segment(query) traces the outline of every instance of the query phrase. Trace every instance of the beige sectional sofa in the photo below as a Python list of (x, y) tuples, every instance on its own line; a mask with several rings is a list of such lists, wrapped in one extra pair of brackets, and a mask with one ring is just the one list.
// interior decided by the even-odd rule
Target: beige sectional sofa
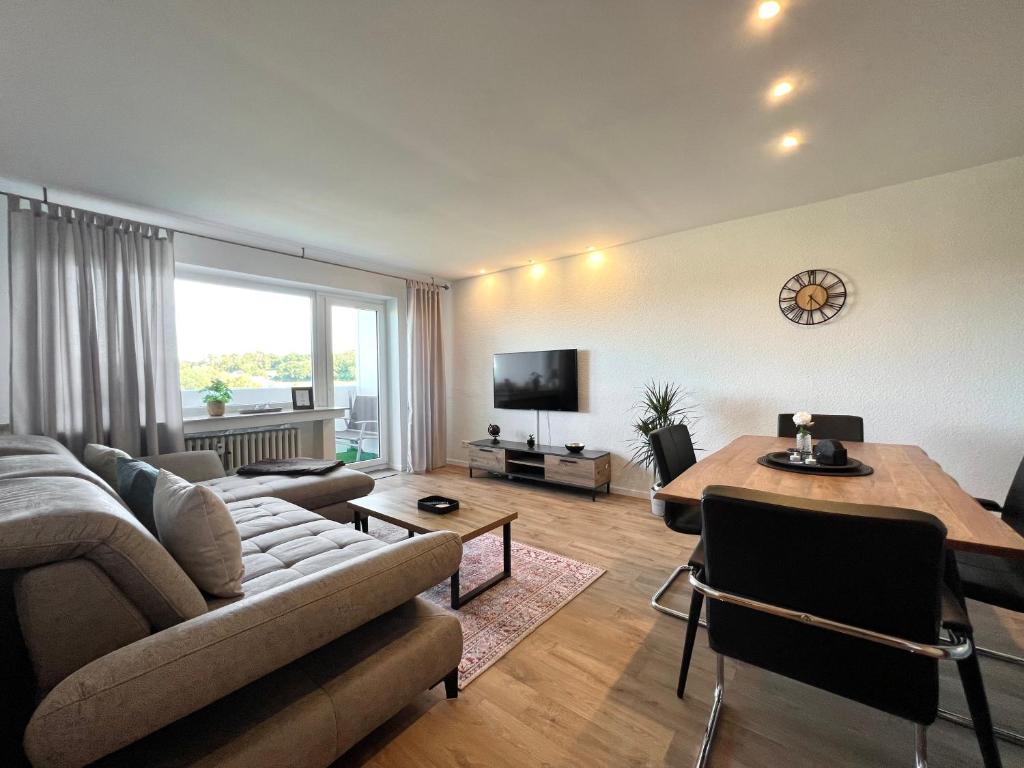
[[(243, 597), (215, 600), (203, 595), (159, 542), (129, 512), (111, 488), (53, 440), (5, 436), (0, 439), (0, 569), (17, 574), (12, 581), (16, 617), (32, 669), (37, 705), (24, 727), (24, 751), (33, 766), (69, 768), (94, 763), (106, 766), (326, 766), (426, 689), (444, 680), (449, 697), (456, 695), (456, 671), (463, 647), (459, 621), (417, 596), (455, 571), (461, 559), (461, 540), (453, 533), (431, 534), (389, 545), (283, 498), (259, 495), (226, 503), (243, 541)], [(341, 516), (340, 505), (304, 483), (302, 493)], [(225, 482), (218, 492), (246, 494)]]

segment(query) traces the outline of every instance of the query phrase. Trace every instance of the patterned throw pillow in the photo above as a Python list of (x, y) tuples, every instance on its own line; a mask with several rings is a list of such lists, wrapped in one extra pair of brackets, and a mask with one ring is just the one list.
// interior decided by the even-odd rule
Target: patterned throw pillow
[(118, 493), (135, 516), (154, 536), (158, 536), (154, 516), (153, 499), (159, 470), (147, 463), (139, 460), (116, 457), (117, 486)]

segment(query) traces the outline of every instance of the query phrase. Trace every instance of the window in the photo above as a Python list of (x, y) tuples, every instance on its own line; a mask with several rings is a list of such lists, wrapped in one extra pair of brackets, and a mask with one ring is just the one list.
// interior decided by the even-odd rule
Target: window
[(315, 406), (345, 408), (339, 418), (324, 423), (323, 452), (365, 469), (387, 464), (388, 368), (386, 364), (386, 303), (332, 291), (316, 291), (188, 273), (175, 279), (175, 308), (183, 415), (187, 418), (207, 415), (200, 391), (216, 379), (223, 380), (234, 394), (228, 412), (265, 403), (291, 410), (291, 388), (314, 386)]
[(186, 416), (204, 412), (200, 391), (215, 379), (222, 379), (233, 392), (232, 406), (248, 406), (267, 403), (290, 406), (292, 386), (312, 386), (312, 294), (178, 278), (175, 282), (176, 324), (183, 408)]
[(335, 421), (335, 456), (349, 464), (374, 460), (380, 456), (380, 424), (379, 357), (380, 341), (378, 308), (353, 304), (344, 300), (324, 297), (328, 313), (328, 330), (332, 355), (332, 367), (329, 378), (335, 406), (349, 408), (344, 417)]

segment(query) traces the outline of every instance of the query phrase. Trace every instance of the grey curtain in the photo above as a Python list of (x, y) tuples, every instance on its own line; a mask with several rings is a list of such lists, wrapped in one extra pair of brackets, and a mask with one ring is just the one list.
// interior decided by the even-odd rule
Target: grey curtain
[(408, 280), (408, 325), (410, 422), (408, 432), (408, 464), (413, 472), (423, 472), (443, 466), (446, 462), (446, 429), (445, 384), (442, 333), (441, 287), (430, 283)]
[(11, 301), (11, 422), (14, 433), (48, 435), (61, 441), (79, 456), (88, 441), (112, 445), (137, 456), (184, 449), (173, 302), (174, 266), (172, 232), (161, 238), (156, 227), (12, 196), (8, 198)]

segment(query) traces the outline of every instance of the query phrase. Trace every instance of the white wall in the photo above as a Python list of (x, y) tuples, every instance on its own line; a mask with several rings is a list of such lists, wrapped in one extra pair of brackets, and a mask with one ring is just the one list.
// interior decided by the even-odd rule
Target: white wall
[[(500, 411), (492, 408), (491, 355), (496, 352), (568, 347), (581, 349), (581, 413), (551, 415), (551, 442), (579, 441), (613, 452), (613, 486), (642, 493), (648, 478), (626, 467), (629, 409), (643, 381), (669, 379), (692, 391), (702, 419), (696, 431), (699, 446), (713, 451), (740, 434), (775, 434), (777, 412), (800, 410), (864, 415), (867, 440), (920, 444), (972, 493), (1001, 499), (1024, 450), (1024, 165), (1023, 157), (792, 209), (660, 237), (606, 251), (600, 266), (581, 256), (545, 263), (542, 277), (525, 268), (458, 282), (454, 289), (453, 374), (449, 380), (449, 458), (465, 460), (461, 440), (483, 438), (488, 422), (500, 423), (505, 437), (522, 439), (535, 428), (533, 412)], [(837, 319), (818, 327), (798, 327), (780, 315), (777, 295), (786, 278), (806, 268), (827, 268), (843, 276), (851, 295)], [(548, 442), (546, 427), (538, 439)]]

